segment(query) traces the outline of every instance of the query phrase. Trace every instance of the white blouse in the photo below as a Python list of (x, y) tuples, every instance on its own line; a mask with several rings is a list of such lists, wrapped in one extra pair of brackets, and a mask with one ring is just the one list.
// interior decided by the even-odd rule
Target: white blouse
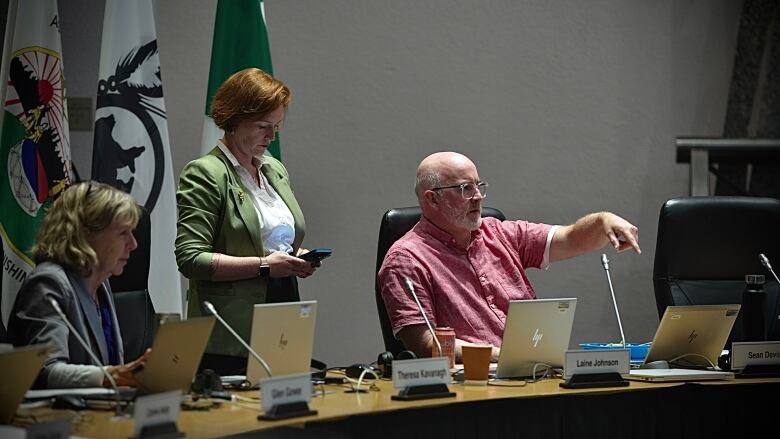
[(290, 210), (268, 181), (260, 169), (264, 162), (264, 157), (255, 157), (255, 163), (262, 182), (259, 188), (246, 169), (240, 165), (236, 158), (222, 142), (218, 142), (218, 146), (229, 159), (239, 175), (244, 186), (250, 193), (256, 211), (260, 220), (262, 242), (267, 253), (278, 251), (291, 253), (295, 235), (294, 226), (294, 219)]

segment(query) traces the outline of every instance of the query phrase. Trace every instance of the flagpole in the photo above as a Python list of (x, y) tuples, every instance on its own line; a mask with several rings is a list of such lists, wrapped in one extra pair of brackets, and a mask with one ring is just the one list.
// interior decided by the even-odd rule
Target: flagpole
[(0, 134), (2, 133), (7, 87), (8, 82), (9, 66), (11, 57), (8, 53), (12, 50), (13, 36), (15, 31), (16, 17), (18, 6), (18, 0), (10, 0), (8, 7), (3, 49), (2, 56), (2, 61), (0, 67), (0, 101), (3, 105), (0, 105), (0, 128)]

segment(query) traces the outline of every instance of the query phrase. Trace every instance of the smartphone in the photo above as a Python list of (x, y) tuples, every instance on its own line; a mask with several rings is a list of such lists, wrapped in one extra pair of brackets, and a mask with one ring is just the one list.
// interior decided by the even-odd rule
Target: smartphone
[(328, 257), (332, 255), (332, 250), (329, 248), (315, 248), (306, 253), (304, 253), (298, 257), (302, 259), (311, 262), (316, 262)]

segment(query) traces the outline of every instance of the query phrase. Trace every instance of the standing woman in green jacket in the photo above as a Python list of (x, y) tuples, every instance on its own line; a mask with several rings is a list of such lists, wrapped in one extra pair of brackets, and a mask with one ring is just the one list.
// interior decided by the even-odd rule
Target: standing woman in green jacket
[[(291, 189), (287, 171), (281, 162), (264, 153), (276, 135), (290, 100), (290, 89), (282, 82), (254, 67), (232, 74), (220, 87), (213, 98), (211, 110), (214, 123), (224, 131), (224, 136), (208, 154), (187, 164), (181, 174), (177, 194), (178, 220), (175, 250), (179, 270), (189, 279), (188, 300), (188, 316), (204, 316), (203, 301), (210, 301), (222, 316), (245, 340), (249, 340), (254, 303), (299, 301), (296, 277), (307, 277), (314, 273), (318, 263), (313, 264), (296, 257), (305, 251), (300, 248), (305, 228), (303, 215)], [(220, 374), (241, 374), (245, 372), (247, 351), (219, 324), (214, 330), (201, 363), (201, 369), (213, 369)]]

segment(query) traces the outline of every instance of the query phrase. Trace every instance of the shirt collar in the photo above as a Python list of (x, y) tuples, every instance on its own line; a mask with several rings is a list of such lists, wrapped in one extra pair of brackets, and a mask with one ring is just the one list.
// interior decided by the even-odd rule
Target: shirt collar
[[(241, 166), (236, 158), (225, 144), (220, 140), (218, 140), (217, 145), (219, 148), (226, 156), (234, 167), (238, 167)], [(253, 162), (255, 166), (260, 167), (265, 164), (264, 157), (262, 155), (258, 157), (253, 157)]]

